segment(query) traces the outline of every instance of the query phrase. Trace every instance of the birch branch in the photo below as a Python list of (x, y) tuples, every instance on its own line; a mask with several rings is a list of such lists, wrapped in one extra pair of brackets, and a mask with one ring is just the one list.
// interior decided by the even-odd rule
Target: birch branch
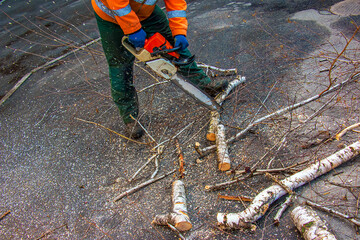
[(173, 182), (172, 191), (173, 192), (172, 197), (173, 209), (171, 213), (163, 214), (155, 216), (152, 222), (153, 224), (162, 225), (166, 225), (170, 224), (174, 226), (178, 231), (189, 231), (192, 227), (187, 211), (186, 201), (185, 188), (184, 184), (181, 180), (177, 180)]
[(306, 201), (306, 204), (310, 206), (334, 215), (341, 218), (345, 219), (354, 224), (360, 227), (360, 221), (354, 217), (352, 217), (348, 215), (342, 213), (338, 211), (320, 205), (311, 201)]
[[(224, 228), (231, 228), (240, 229), (244, 227), (244, 223), (249, 224), (253, 223), (264, 215), (270, 205), (279, 198), (288, 192), (278, 185), (274, 185), (264, 190), (255, 197), (251, 205), (240, 213), (218, 213), (217, 217), (218, 225)], [(313, 164), (301, 171), (281, 181), (282, 184), (290, 189), (295, 189), (311, 181), (348, 161), (360, 153), (360, 141), (357, 141), (349, 146)]]
[[(245, 82), (246, 78), (239, 75), (234, 79), (234, 80), (230, 82), (227, 88), (219, 95), (215, 99), (217, 103), (221, 106), (224, 101), (231, 91), (235, 88), (241, 84)], [(209, 127), (206, 137), (208, 141), (215, 141), (216, 137), (216, 128), (220, 121), (220, 113), (217, 111), (211, 111), (211, 113)]]
[(228, 146), (226, 143), (225, 133), (225, 129), (224, 125), (220, 124), (217, 126), (216, 137), (217, 154), (218, 160), (218, 167), (220, 171), (226, 171), (230, 169), (231, 165), (231, 163), (228, 151)]
[(146, 186), (156, 182), (170, 175), (176, 171), (176, 169), (173, 170), (157, 178), (154, 178), (147, 181), (128, 190), (115, 197), (113, 201), (116, 202), (120, 200), (124, 197), (129, 195), (141, 189)]
[(296, 226), (305, 240), (313, 240), (317, 239), (328, 240), (336, 240), (336, 238), (329, 230), (324, 221), (322, 221), (320, 217), (316, 214), (316, 212), (308, 207), (298, 206), (291, 213), (291, 217)]
[[(336, 90), (346, 84), (350, 82), (359, 78), (360, 74), (357, 74), (346, 80), (332, 87), (328, 90), (324, 92), (320, 95), (316, 95), (305, 100), (289, 106), (280, 109), (272, 113), (262, 117), (254, 121), (241, 131), (234, 136), (227, 140), (227, 143), (231, 143), (233, 142), (244, 135), (251, 129), (255, 126), (261, 123), (270, 118), (277, 117), (291, 111), (310, 103)], [(212, 151), (216, 149), (216, 145), (211, 145), (200, 150), (204, 153)]]

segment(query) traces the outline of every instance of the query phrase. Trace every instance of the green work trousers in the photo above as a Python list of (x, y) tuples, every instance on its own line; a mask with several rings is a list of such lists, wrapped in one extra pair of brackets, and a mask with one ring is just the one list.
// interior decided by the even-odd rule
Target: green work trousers
[[(125, 48), (122, 44), (121, 40), (124, 34), (119, 25), (103, 20), (95, 13), (97, 23), (101, 38), (103, 48), (109, 67), (109, 74), (111, 85), (111, 93), (114, 101), (118, 108), (125, 124), (133, 121), (130, 116), (130, 115), (137, 119), (138, 113), (138, 100), (136, 91), (133, 82), (133, 68), (134, 56), (129, 52)], [(161, 33), (173, 46), (174, 42), (168, 20), (164, 12), (156, 5), (154, 12), (148, 18), (141, 22), (142, 28), (146, 32), (148, 37), (157, 32)], [(204, 85), (209, 84), (211, 80), (206, 75), (194, 62), (193, 63), (180, 68), (178, 72), (194, 83), (200, 85)], [(191, 52), (187, 49), (178, 53), (184, 57), (191, 57)]]

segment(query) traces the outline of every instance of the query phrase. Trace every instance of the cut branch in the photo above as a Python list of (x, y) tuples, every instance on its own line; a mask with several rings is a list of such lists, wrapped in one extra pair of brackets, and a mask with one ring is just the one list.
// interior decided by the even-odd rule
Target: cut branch
[[(239, 75), (234, 79), (234, 80), (230, 82), (227, 88), (219, 95), (215, 99), (218, 104), (221, 105), (232, 90), (236, 87), (245, 82), (246, 78)], [(216, 139), (216, 128), (220, 121), (220, 113), (217, 111), (211, 111), (210, 121), (209, 126), (208, 132), (206, 136), (207, 140), (211, 141), (215, 141)]]
[(224, 125), (220, 124), (217, 126), (216, 137), (217, 152), (218, 160), (218, 167), (220, 171), (226, 171), (230, 169), (231, 165), (230, 159), (228, 151), (228, 147), (226, 142), (225, 133), (225, 129)]
[(303, 236), (305, 240), (321, 239), (332, 240), (336, 240), (336, 238), (329, 230), (324, 221), (322, 221), (320, 217), (316, 214), (316, 212), (308, 207), (298, 206), (291, 213), (291, 217), (296, 226), (300, 232)]
[[(244, 227), (244, 223), (249, 224), (254, 222), (263, 216), (271, 204), (276, 200), (288, 192), (282, 187), (278, 185), (274, 185), (264, 190), (256, 196), (250, 206), (241, 212), (237, 213), (218, 213), (217, 217), (218, 225), (224, 228), (231, 228), (240, 229)], [(360, 153), (360, 141), (358, 141), (332, 155), (317, 162), (311, 165), (305, 169), (281, 181), (282, 184), (290, 189), (294, 189), (303, 185), (306, 183), (311, 181), (348, 161)]]
[(192, 227), (187, 211), (186, 201), (185, 188), (184, 184), (181, 180), (177, 180), (173, 182), (172, 190), (173, 194), (172, 195), (173, 211), (167, 214), (157, 215), (154, 217), (153, 224), (162, 225), (166, 225), (170, 224), (174, 226), (177, 230), (182, 231), (189, 231)]

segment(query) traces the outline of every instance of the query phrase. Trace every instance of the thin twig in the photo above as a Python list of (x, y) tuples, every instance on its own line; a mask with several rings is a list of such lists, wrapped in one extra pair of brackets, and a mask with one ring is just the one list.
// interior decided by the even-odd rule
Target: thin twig
[(141, 121), (139, 121), (130, 114), (130, 116), (135, 122), (136, 120), (137, 125), (138, 123), (139, 125), (146, 133), (154, 143), (158, 143), (157, 142), (150, 134), (147, 130), (140, 122)]
[(116, 202), (120, 200), (124, 197), (129, 195), (141, 189), (146, 186), (158, 181), (162, 179), (175, 172), (176, 172), (176, 169), (173, 170), (157, 178), (151, 179), (145, 182), (130, 189), (126, 191), (115, 197), (113, 201)]
[(343, 184), (332, 182), (327, 182), (330, 184), (341, 187), (346, 188), (360, 188), (360, 185), (353, 185)]
[(43, 118), (42, 116), (41, 120), (38, 121), (34, 126), (34, 127), (41, 123), (45, 117), (46, 115), (54, 104), (55, 104), (55, 100), (51, 105), (46, 111), (43, 115)]
[(150, 85), (136, 92), (139, 93), (140, 93), (148, 89), (158, 85), (169, 83), (169, 81), (161, 81), (163, 82), (158, 82)]
[(167, 223), (168, 227), (177, 233), (180, 239), (185, 240), (186, 240), (186, 239), (177, 228), (176, 230), (176, 227), (175, 227), (169, 223)]
[(153, 159), (157, 157), (157, 154), (154, 154), (153, 156), (149, 158), (147, 162), (140, 167), (128, 181), (130, 182), (144, 169)]
[(190, 123), (178, 132), (178, 133), (171, 137), (158, 144), (154, 147), (152, 148), (155, 149), (167, 142), (168, 142), (180, 135), (180, 134), (193, 124), (196, 122), (194, 121)]
[(245, 180), (252, 176), (259, 175), (258, 173), (253, 173), (255, 174), (250, 174), (246, 176), (225, 182), (217, 184), (211, 185), (206, 185), (205, 188), (206, 191), (212, 191), (224, 188), (235, 183)]
[(347, 41), (344, 47), (340, 53), (337, 56), (331, 64), (329, 68), (328, 77), (329, 81), (329, 85), (324, 91), (319, 94), (320, 96), (322, 95), (329, 90), (333, 83), (332, 77), (331, 75), (334, 68), (334, 66), (337, 61), (340, 57), (344, 53), (351, 42), (355, 37), (359, 31), (360, 30), (360, 26), (357, 26), (357, 27), (350, 39), (348, 40)]
[(60, 226), (51, 230), (47, 231), (40, 236), (41, 237), (36, 238), (36, 240), (37, 240), (41, 239), (45, 237), (51, 233), (65, 226), (67, 226), (67, 224), (64, 224)]
[[(293, 167), (294, 166), (290, 166), (288, 167), (281, 168), (267, 169), (257, 169), (251, 170), (250, 168), (250, 172), (255, 173), (263, 174), (268, 173), (276, 173), (291, 172), (293, 173), (299, 171), (297, 170), (292, 169)], [(227, 175), (236, 174), (242, 174), (249, 173), (249, 171), (247, 170), (239, 170), (235, 171), (231, 170), (226, 172)]]
[(8, 211), (1, 215), (0, 217), (0, 221), (4, 218), (9, 214), (12, 212), (9, 210)]
[(149, 143), (140, 142), (127, 137), (119, 133), (104, 126), (98, 123), (90, 121), (85, 120), (78, 118), (74, 118), (77, 120), (87, 123), (93, 124), (97, 126), (107, 130), (127, 140), (140, 144), (149, 145)]
[(353, 217), (350, 216), (342, 213), (338, 211), (331, 209), (327, 207), (322, 206), (316, 203), (309, 200), (307, 200), (306, 203), (308, 205), (318, 209), (334, 215), (338, 217), (343, 218), (358, 226), (360, 226), (360, 222), (357, 218)]
[(342, 136), (348, 131), (353, 130), (355, 128), (360, 127), (360, 122), (355, 124), (354, 124), (348, 127), (347, 127), (337, 134), (336, 134), (335, 138), (337, 138), (335, 139), (339, 141)]
[(0, 106), (20, 87), (32, 74), (51, 65), (60, 60), (76, 52), (85, 48), (90, 45), (99, 41), (100, 39), (101, 38), (97, 38), (74, 50), (69, 52), (50, 61), (32, 70), (21, 78), (14, 86), (11, 90), (7, 92), (5, 96), (0, 100)]
[(154, 162), (155, 164), (155, 169), (152, 175), (151, 174), (151, 179), (155, 178), (155, 177), (157, 174), (159, 170), (159, 156), (158, 154), (155, 158)]

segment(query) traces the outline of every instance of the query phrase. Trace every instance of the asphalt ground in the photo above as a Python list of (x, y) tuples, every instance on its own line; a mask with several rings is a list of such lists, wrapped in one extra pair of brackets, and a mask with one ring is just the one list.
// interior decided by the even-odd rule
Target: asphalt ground
[[(205, 192), (204, 185), (230, 180), (228, 176), (217, 170), (215, 153), (199, 161), (192, 145), (198, 140), (203, 146), (210, 145), (204, 138), (210, 114), (171, 84), (162, 84), (143, 90), (158, 81), (146, 71), (140, 62), (135, 67), (135, 83), (139, 93), (142, 122), (151, 136), (144, 137), (141, 144), (131, 142), (108, 130), (124, 133), (124, 126), (111, 98), (106, 62), (98, 42), (45, 68), (34, 72), (0, 108), (0, 129), (1, 193), (0, 214), (10, 211), (0, 222), (1, 239), (177, 239), (177, 234), (167, 228), (150, 225), (155, 214), (169, 212), (171, 208), (171, 183), (177, 177), (172, 175), (137, 192), (113, 204), (112, 199), (120, 193), (149, 179), (154, 170), (153, 163), (144, 169), (134, 181), (128, 182), (131, 176), (153, 155), (151, 137), (160, 143), (180, 133), (177, 137), (183, 150), (186, 163), (185, 181), (189, 213), (194, 228), (183, 235), (190, 239), (301, 239), (290, 218), (290, 211), (286, 212), (278, 227), (274, 226), (272, 219), (283, 198), (276, 202), (264, 217), (257, 222), (258, 229), (255, 233), (219, 230), (216, 226), (216, 212), (240, 212), (244, 207), (243, 203), (220, 199), (217, 194), (253, 196), (272, 184), (266, 177), (255, 177), (246, 182), (215, 192)], [(246, 85), (237, 88), (224, 103), (222, 119), (227, 128), (227, 135), (232, 136), (247, 124), (249, 120), (319, 93), (327, 87), (326, 68), (323, 52), (331, 59), (335, 51), (343, 49), (345, 36), (349, 40), (355, 28), (351, 21), (360, 24), (359, 16), (341, 17), (330, 14), (328, 10), (336, 1), (212, 1), (189, 1), (188, 10), (190, 50), (196, 55), (197, 61), (223, 68), (237, 68), (239, 73), (247, 78)], [(98, 37), (98, 33), (89, 1), (25, 1), (2, 1), (1, 8), (1, 95), (5, 95), (18, 80), (33, 69)], [(339, 142), (333, 141), (307, 148), (303, 146), (319, 138), (319, 134), (326, 131), (333, 135), (341, 129), (359, 121), (359, 87), (357, 82), (342, 89), (337, 98), (322, 114), (289, 137), (284, 145), (263, 161), (258, 167), (265, 168), (274, 156), (272, 167), (286, 166), (305, 160), (320, 159), (359, 139), (358, 133), (350, 132)], [(324, 99), (285, 116), (258, 126), (246, 136), (229, 146), (233, 168), (243, 169), (252, 166), (267, 153), (287, 130), (312, 114), (330, 98)], [(330, 184), (323, 180), (359, 185), (358, 173), (359, 167), (355, 160), (322, 178), (298, 190), (299, 194), (352, 214), (357, 213), (356, 195)], [(165, 144), (158, 176), (178, 167), (175, 144), (172, 140)], [(339, 239), (357, 239), (356, 229), (346, 222), (323, 214)], [(335, 71), (339, 80), (346, 78), (354, 68), (344, 60)], [(358, 42), (356, 37), (347, 53), (355, 59)]]

